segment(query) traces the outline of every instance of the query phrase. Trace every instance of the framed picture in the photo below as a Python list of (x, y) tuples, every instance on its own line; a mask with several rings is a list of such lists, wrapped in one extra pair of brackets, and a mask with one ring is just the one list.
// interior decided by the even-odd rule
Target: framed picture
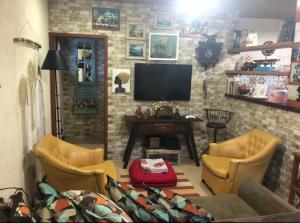
[(155, 13), (154, 27), (158, 29), (171, 29), (175, 27), (175, 21), (174, 16), (169, 15), (164, 13), (157, 13), (156, 15)]
[(123, 69), (115, 68), (114, 70), (113, 68), (112, 81), (112, 92), (115, 93), (129, 93), (130, 91), (130, 69)]
[(128, 23), (127, 28), (127, 38), (130, 39), (145, 39), (145, 25), (142, 23)]
[(127, 58), (130, 59), (145, 59), (146, 49), (146, 43), (142, 41), (128, 41), (127, 44)]
[(150, 33), (149, 36), (149, 59), (152, 60), (178, 60), (179, 37), (179, 34), (156, 33)]
[(119, 9), (105, 8), (93, 7), (92, 10), (92, 25), (93, 29), (100, 29), (119, 30), (120, 28), (120, 11)]
[(290, 78), (289, 82), (292, 83), (299, 85), (300, 85), (300, 63), (292, 63), (291, 66)]

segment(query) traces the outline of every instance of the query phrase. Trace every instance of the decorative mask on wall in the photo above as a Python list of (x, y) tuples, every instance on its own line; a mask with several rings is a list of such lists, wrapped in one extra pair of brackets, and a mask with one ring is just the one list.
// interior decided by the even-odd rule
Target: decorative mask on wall
[(216, 42), (216, 36), (218, 35), (206, 35), (205, 33), (205, 35), (207, 39), (204, 43), (204, 41), (199, 41), (198, 46), (196, 49), (196, 53), (197, 59), (201, 66), (202, 66), (206, 69), (205, 70), (209, 68), (211, 66), (215, 66), (219, 60), (218, 58), (222, 49), (223, 43), (220, 43)]

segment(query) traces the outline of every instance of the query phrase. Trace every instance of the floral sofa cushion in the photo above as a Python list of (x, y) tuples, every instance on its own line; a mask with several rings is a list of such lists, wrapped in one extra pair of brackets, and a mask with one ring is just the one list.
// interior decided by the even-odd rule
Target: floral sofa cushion
[(108, 178), (107, 185), (107, 189), (111, 198), (115, 202), (128, 213), (133, 220), (139, 222), (171, 222), (171, 219), (167, 210), (162, 206), (158, 204), (153, 203), (146, 197), (140, 194), (130, 187), (125, 183), (120, 183), (111, 178), (112, 177), (107, 176)]
[(128, 222), (133, 222), (131, 218), (120, 208), (112, 201), (104, 195), (88, 191), (72, 190), (71, 191), (63, 192), (62, 195), (69, 199), (73, 201), (76, 206), (80, 208), (80, 209), (85, 215), (86, 219), (90, 222), (121, 222), (119, 223)]
[(63, 197), (57, 193), (55, 189), (48, 184), (44, 183), (40, 183), (39, 185), (39, 189), (42, 197), (46, 202), (47, 206), (50, 210), (53, 216), (55, 221), (60, 222), (84, 222), (84, 219), (80, 212), (77, 211), (75, 207), (69, 199)]
[(168, 211), (174, 222), (211, 222), (214, 220), (213, 216), (205, 210), (205, 209), (194, 204), (189, 200), (182, 197), (176, 193), (170, 190), (154, 188), (152, 187), (146, 187), (147, 192), (149, 197), (152, 201), (165, 207)]

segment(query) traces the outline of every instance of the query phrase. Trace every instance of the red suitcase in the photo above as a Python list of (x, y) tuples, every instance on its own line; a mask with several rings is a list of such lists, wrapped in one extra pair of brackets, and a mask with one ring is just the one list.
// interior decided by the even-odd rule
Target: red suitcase
[(167, 161), (165, 161), (166, 165), (168, 169), (168, 172), (164, 173), (152, 173), (148, 171), (143, 170), (141, 167), (141, 161), (139, 160), (134, 160), (129, 169), (129, 175), (131, 180), (131, 184), (136, 188), (142, 188), (145, 186), (143, 185), (160, 188), (175, 187), (177, 183), (177, 177), (175, 172), (171, 164)]

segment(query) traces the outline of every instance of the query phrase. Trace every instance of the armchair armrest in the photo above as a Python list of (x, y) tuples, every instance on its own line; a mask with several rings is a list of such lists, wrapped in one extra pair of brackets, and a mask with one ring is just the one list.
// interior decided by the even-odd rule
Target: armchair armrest
[(268, 153), (261, 152), (251, 157), (244, 159), (231, 159), (230, 161), (229, 174), (229, 180), (233, 183), (233, 187), (232, 192), (236, 193), (241, 182), (246, 178), (250, 178), (256, 182), (260, 183), (263, 179), (265, 173), (269, 163), (272, 156), (272, 153), (266, 154)]

